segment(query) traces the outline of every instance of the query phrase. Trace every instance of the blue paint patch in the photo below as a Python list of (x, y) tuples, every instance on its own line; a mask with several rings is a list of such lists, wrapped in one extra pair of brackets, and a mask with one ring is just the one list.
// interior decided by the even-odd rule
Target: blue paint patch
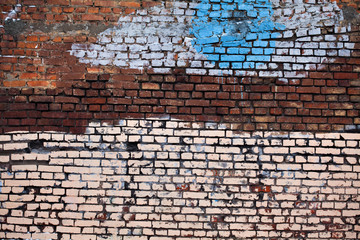
[(3, 187), (2, 181), (0, 181), (0, 194), (2, 191), (2, 185)]
[(275, 52), (275, 40), (282, 35), (276, 31), (285, 29), (285, 26), (274, 22), (270, 19), (273, 14), (272, 4), (270, 0), (203, 0), (197, 7), (196, 13), (192, 21), (192, 27), (190, 30), (190, 34), (194, 35), (194, 39), (192, 43), (195, 49), (206, 56), (208, 60), (218, 64), (218, 68), (232, 68), (236, 69), (245, 68), (253, 68), (260, 63), (269, 62), (273, 53)]

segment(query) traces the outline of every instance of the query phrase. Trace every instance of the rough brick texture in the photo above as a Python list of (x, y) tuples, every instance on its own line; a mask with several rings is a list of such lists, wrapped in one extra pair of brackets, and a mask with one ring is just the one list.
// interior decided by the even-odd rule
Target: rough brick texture
[(182, 2), (134, 2), (89, 0), (83, 1), (22, 1), (22, 6), (13, 1), (5, 1), (0, 4), (2, 12), (0, 71), (0, 111), (1, 131), (26, 130), (30, 131), (49, 130), (72, 132), (82, 132), (91, 120), (115, 121), (127, 118), (145, 118), (155, 116), (169, 115), (176, 119), (201, 122), (211, 121), (239, 123), (239, 130), (312, 131), (334, 131), (356, 129), (359, 124), (359, 58), (359, 27), (358, 2), (302, 1), (281, 3), (267, 0), (251, 2), (247, 0)]
[(291, 0), (287, 1), (265, 0), (130, 1), (109, 0), (0, 0), (0, 239), (108, 239), (135, 240), (202, 239), (360, 239), (359, 159), (360, 99), (360, 6), (357, 0)]
[(16, 133), (1, 135), (1, 179), (0, 183), (2, 207), (0, 211), (2, 233), (0, 238), (65, 239), (251, 239), (324, 239), (355, 239), (360, 237), (360, 230), (357, 225), (360, 208), (359, 201), (359, 133), (328, 133), (234, 132), (231, 125), (203, 124), (180, 121), (158, 120), (122, 120), (117, 125), (111, 126), (92, 123), (85, 133), (80, 135), (51, 132), (31, 133)]

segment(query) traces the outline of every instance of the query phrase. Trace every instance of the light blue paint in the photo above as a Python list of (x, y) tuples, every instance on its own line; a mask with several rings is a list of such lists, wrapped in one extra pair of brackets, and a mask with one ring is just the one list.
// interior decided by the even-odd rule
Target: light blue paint
[(3, 187), (2, 181), (0, 181), (0, 194), (2, 191), (2, 185)]
[(199, 53), (203, 53), (209, 61), (217, 62), (219, 68), (232, 68), (236, 69), (245, 68), (243, 69), (253, 68), (260, 63), (269, 62), (272, 54), (275, 52), (275, 40), (282, 35), (276, 31), (285, 29), (285, 26), (275, 23), (271, 19), (273, 12), (272, 5), (270, 0), (203, 0), (197, 7), (195, 15), (192, 20), (192, 27), (190, 30), (190, 34), (194, 35), (193, 46)]

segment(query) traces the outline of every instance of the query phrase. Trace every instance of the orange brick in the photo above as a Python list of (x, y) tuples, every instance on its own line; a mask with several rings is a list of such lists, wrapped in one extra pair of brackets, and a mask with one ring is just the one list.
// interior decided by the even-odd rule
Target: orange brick
[(0, 66), (0, 70), (7, 71), (11, 71), (12, 65), (10, 64), (1, 64)]
[[(138, 2), (120, 2), (119, 5), (125, 7), (134, 8), (138, 8), (140, 7), (140, 3)], [(145, 3), (144, 1), (143, 5)]]
[(47, 87), (49, 86), (49, 82), (47, 81), (28, 81), (27, 84), (28, 86), (33, 87)]
[(99, 13), (99, 8), (91, 7), (93, 8), (88, 8), (88, 13)]
[(75, 10), (74, 9), (73, 7), (69, 7), (67, 8), (63, 8), (63, 11), (67, 13), (71, 13)]
[(25, 46), (25, 48), (31, 49), (35, 49), (39, 47), (39, 44), (35, 43), (26, 43)]
[(68, 20), (68, 16), (66, 15), (53, 15), (55, 16), (55, 20), (58, 21), (64, 21)]
[(56, 37), (52, 40), (55, 42), (61, 42), (62, 40), (62, 38), (60, 37)]
[(101, 13), (111, 13), (111, 11), (112, 13), (111, 8), (101, 8)]
[(62, 13), (62, 8), (60, 7), (54, 7), (50, 10), (52, 10), (52, 12), (57, 13)]
[(135, 13), (135, 10), (130, 8), (126, 8), (128, 9), (125, 9), (125, 14), (131, 14)]
[(160, 88), (159, 84), (155, 83), (142, 83), (142, 89), (147, 89), (156, 90), (160, 89)]
[(117, 5), (116, 1), (110, 0), (95, 0), (95, 6), (99, 6), (110, 7), (115, 7)]
[(26, 81), (4, 81), (3, 83), (4, 87), (24, 87), (26, 85)]
[(85, 21), (100, 21), (104, 20), (104, 17), (100, 15), (90, 14), (85, 14), (83, 15), (82, 16), (82, 20)]
[(36, 73), (22, 73), (19, 77), (19, 79), (34, 79), (38, 78), (38, 74)]
[(25, 39), (28, 41), (38, 41), (38, 36), (29, 36)]

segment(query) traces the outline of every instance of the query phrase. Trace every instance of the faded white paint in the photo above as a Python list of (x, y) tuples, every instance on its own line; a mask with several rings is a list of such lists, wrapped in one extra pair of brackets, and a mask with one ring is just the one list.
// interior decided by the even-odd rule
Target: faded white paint
[[(334, 26), (340, 23), (341, 20), (343, 20), (343, 14), (341, 10), (337, 5), (337, 3), (330, 0), (317, 1), (311, 0), (310, 1), (300, 0), (286, 1), (286, 2), (278, 0), (271, 0), (274, 10), (273, 21), (285, 25), (287, 30), (294, 30), (298, 33), (305, 30), (314, 31), (319, 31), (318, 27), (330, 26)], [(305, 32), (303, 36), (307, 35)]]

